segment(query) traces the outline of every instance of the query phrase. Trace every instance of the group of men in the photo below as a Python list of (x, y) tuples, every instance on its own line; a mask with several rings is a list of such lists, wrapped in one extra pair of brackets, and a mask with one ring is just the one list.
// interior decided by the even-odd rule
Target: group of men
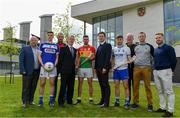
[[(39, 106), (43, 106), (43, 99), (46, 81), (49, 77), (50, 91), (49, 106), (53, 107), (56, 99), (57, 89), (57, 84), (59, 73), (61, 77), (61, 82), (58, 100), (59, 106), (63, 107), (66, 100), (68, 104), (77, 104), (81, 103), (82, 86), (84, 78), (86, 78), (89, 86), (89, 103), (94, 105), (93, 96), (93, 76), (95, 71), (99, 82), (101, 93), (101, 100), (95, 105), (100, 105), (101, 109), (109, 106), (110, 96), (111, 92), (109, 82), (109, 72), (113, 71), (113, 77), (115, 88), (115, 101), (114, 106), (120, 106), (120, 81), (123, 81), (123, 84), (125, 92), (125, 99), (124, 108), (126, 109), (130, 108), (131, 94), (133, 93), (133, 101), (132, 108), (139, 108), (139, 92), (140, 80), (143, 79), (148, 103), (147, 104), (147, 110), (152, 113), (153, 109), (153, 104), (151, 88), (150, 87), (152, 71), (154, 76), (154, 80), (159, 94), (160, 108), (155, 111), (158, 112), (164, 112), (164, 116), (173, 116), (175, 99), (172, 86), (172, 81), (173, 71), (175, 70), (176, 62), (176, 55), (173, 47), (166, 44), (165, 45), (163, 32), (155, 34), (155, 40), (158, 46), (155, 50), (154, 47), (146, 42), (146, 35), (143, 31), (138, 34), (139, 44), (133, 44), (134, 36), (130, 32), (126, 36), (127, 43), (125, 45), (123, 36), (116, 36), (116, 44), (114, 48), (106, 41), (106, 34), (103, 32), (99, 32), (98, 37), (99, 41), (99, 45), (97, 49), (89, 44), (89, 39), (88, 35), (83, 35), (83, 45), (76, 50), (73, 46), (75, 39), (72, 35), (67, 37), (67, 44), (63, 44), (64, 35), (61, 33), (57, 34), (58, 44), (53, 43), (54, 33), (51, 31), (47, 33), (48, 38), (47, 42), (43, 43), (38, 47), (38, 40), (37, 36), (32, 36), (30, 39), (30, 45), (22, 48), (19, 58), (20, 60), (20, 72), (23, 76), (22, 98), (23, 106), (25, 107), (29, 104), (33, 104), (34, 95), (39, 77), (40, 79), (40, 89)], [(76, 102), (73, 101), (75, 78), (76, 73), (78, 76), (78, 96)], [(47, 62), (51, 62), (55, 65), (51, 71), (46, 71), (45, 65)], [(168, 110), (166, 110), (166, 100), (165, 93), (168, 97)], [(133, 87), (133, 92), (131, 90)]]

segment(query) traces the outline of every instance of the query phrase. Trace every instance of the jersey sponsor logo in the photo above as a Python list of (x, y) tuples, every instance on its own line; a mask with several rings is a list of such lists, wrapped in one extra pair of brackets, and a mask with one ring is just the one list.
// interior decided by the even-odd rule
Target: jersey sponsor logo
[(55, 49), (47, 48), (45, 48), (45, 53), (49, 53), (53, 54), (57, 51)]
[(45, 44), (41, 47), (43, 48), (47, 48), (58, 49), (57, 45), (53, 45)]

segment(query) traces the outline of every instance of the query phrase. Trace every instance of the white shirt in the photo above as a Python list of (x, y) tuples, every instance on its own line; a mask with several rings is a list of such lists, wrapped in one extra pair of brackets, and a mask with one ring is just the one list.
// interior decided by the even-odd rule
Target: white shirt
[[(127, 62), (128, 58), (129, 55), (130, 57), (131, 53), (130, 48), (126, 46), (122, 45), (120, 46), (118, 46), (114, 47), (113, 52), (113, 56), (115, 59), (115, 67), (117, 67)], [(118, 68), (116, 69), (118, 70), (123, 70), (128, 68), (128, 64), (126, 64), (122, 66)]]

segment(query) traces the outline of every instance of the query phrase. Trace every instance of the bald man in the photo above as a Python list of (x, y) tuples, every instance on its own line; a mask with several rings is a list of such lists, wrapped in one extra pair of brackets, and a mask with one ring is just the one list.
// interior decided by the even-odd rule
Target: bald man
[(39, 76), (40, 68), (40, 66), (38, 60), (37, 53), (39, 49), (37, 45), (39, 40), (36, 36), (32, 36), (30, 39), (30, 45), (27, 46), (22, 48), (19, 56), (19, 60), (20, 74), (22, 74), (23, 86), (22, 87), (22, 97), (23, 107), (26, 107), (28, 105), (35, 104), (33, 103), (34, 97), (34, 95), (36, 88)]

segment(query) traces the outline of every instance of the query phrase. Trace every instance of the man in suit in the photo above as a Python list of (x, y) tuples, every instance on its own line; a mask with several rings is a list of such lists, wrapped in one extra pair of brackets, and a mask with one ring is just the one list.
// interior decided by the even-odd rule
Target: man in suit
[(20, 74), (22, 74), (23, 81), (22, 88), (22, 97), (23, 107), (25, 107), (29, 104), (34, 104), (33, 102), (34, 98), (34, 94), (36, 89), (37, 83), (38, 81), (40, 68), (38, 60), (37, 53), (39, 49), (37, 45), (38, 43), (38, 38), (36, 36), (32, 36), (30, 39), (30, 45), (22, 48), (19, 56), (19, 60)]
[(76, 54), (76, 50), (73, 46), (74, 42), (75, 41), (74, 36), (69, 36), (67, 40), (67, 46), (65, 46), (65, 47), (61, 49), (59, 57), (60, 65), (61, 81), (60, 91), (59, 93), (58, 102), (59, 106), (63, 106), (65, 101), (64, 98), (65, 93), (66, 91), (66, 87), (67, 89), (67, 104), (73, 104), (72, 98), (73, 98), (74, 89), (75, 75), (75, 66)]
[[(60, 50), (62, 50), (60, 49), (66, 46), (66, 45), (67, 44), (63, 43), (64, 36), (63, 33), (60, 32), (60, 34), (59, 32), (57, 36), (58, 42), (57, 44)], [(54, 85), (55, 83), (54, 88), (55, 86), (54, 91), (54, 101), (56, 99), (57, 89), (58, 77), (60, 73), (60, 65), (58, 60), (57, 69), (57, 75), (55, 79), (55, 82)]]
[(100, 32), (98, 35), (100, 44), (98, 48), (97, 49), (96, 55), (95, 58), (95, 68), (98, 79), (100, 85), (101, 91), (101, 96), (102, 94), (100, 102), (99, 101), (98, 105), (101, 105), (102, 109), (103, 107), (107, 107), (109, 106), (110, 94), (110, 88), (108, 80), (109, 69), (111, 68), (111, 61), (110, 63), (111, 58), (112, 48), (110, 44), (108, 43), (106, 43), (106, 36), (104, 32)]

